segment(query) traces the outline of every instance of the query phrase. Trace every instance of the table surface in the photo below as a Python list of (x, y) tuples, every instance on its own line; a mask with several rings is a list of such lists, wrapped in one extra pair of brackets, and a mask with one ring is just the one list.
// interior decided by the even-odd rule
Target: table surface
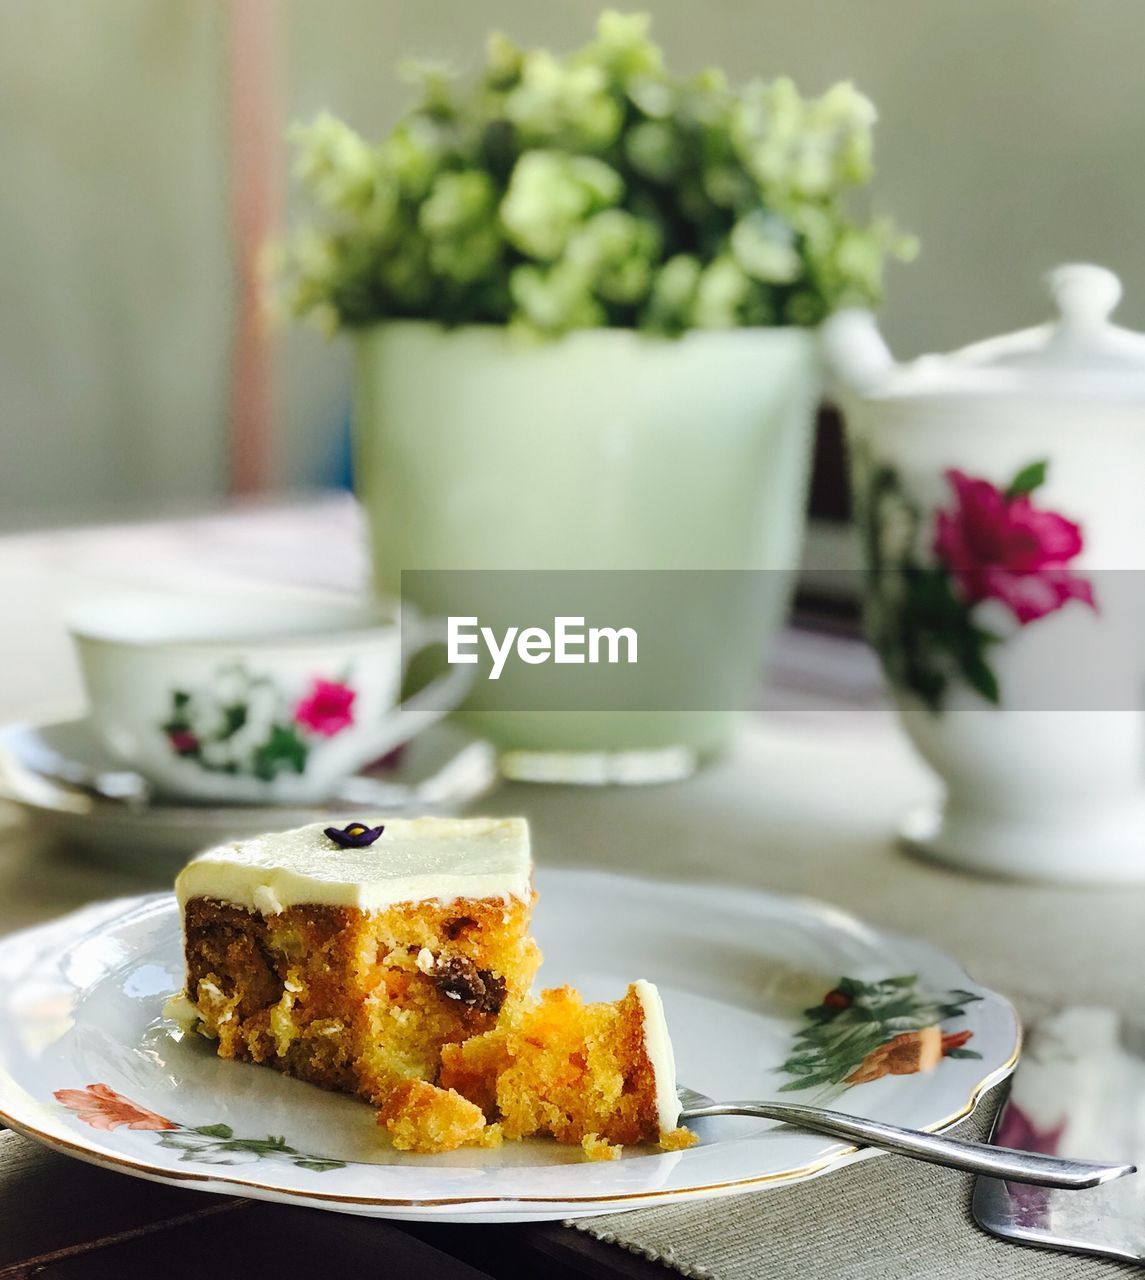
[[(1024, 1001), (1104, 1003), (1127, 1009), (1140, 1007), (1139, 978), (1145, 959), (1145, 893), (1113, 889), (1061, 889), (968, 879), (913, 860), (896, 849), (891, 833), (906, 810), (937, 796), (936, 783), (915, 759), (879, 698), (873, 664), (859, 645), (820, 636), (786, 636), (767, 704), (725, 759), (692, 780), (666, 788), (599, 790), (506, 785), (481, 806), (485, 811), (526, 813), (540, 863), (601, 866), (678, 880), (717, 880), (817, 896), (859, 913), (876, 924), (926, 937), (964, 961), (978, 979)], [(157, 1257), (168, 1276), (199, 1275), (207, 1265), (224, 1276), (281, 1265), (385, 1264), (388, 1276), (578, 1276), (664, 1276), (663, 1267), (559, 1224), (516, 1226), (413, 1226), (215, 1197), (129, 1179), (49, 1153), (11, 1132), (0, 1132), (0, 1276), (134, 1277), (153, 1274)], [(340, 502), (260, 511), (139, 529), (112, 528), (0, 539), (0, 586), (10, 606), (0, 621), (0, 722), (73, 714), (83, 702), (61, 617), (78, 591), (129, 582), (230, 589), (243, 580), (357, 587), (363, 575), (353, 508)], [(69, 850), (46, 847), (9, 811), (0, 810), (0, 933), (49, 918), (84, 902), (153, 886), (86, 865)]]

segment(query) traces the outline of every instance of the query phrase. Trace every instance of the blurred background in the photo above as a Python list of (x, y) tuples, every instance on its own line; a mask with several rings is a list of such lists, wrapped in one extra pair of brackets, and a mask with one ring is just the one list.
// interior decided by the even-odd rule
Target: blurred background
[[(500, 27), (522, 42), (565, 49), (583, 41), (600, 6), (593, 0), (551, 5), (499, 0), (476, 6), (456, 0), (85, 0), (6, 0), (0, 8), (0, 409), (0, 528), (20, 529), (217, 506), (235, 492), (305, 491), (345, 483), (349, 361), (345, 346), (295, 325), (268, 338), (257, 323), (253, 277), (256, 246), (291, 218), (285, 127), (326, 107), (373, 136), (394, 122), (407, 96), (396, 66), (411, 55), (474, 64), (489, 29)], [(1138, 74), (1145, 10), (1138, 0), (958, 0), (755, 0), (710, 0), (701, 10), (683, 0), (641, 0), (672, 65), (682, 71), (720, 63), (733, 78), (789, 73), (808, 94), (849, 76), (879, 105), (873, 202), (922, 239), (918, 262), (890, 269), (884, 329), (899, 357), (944, 348), (1042, 319), (1048, 308), (1039, 286), (1048, 267), (1069, 259), (1097, 260), (1120, 272), (1126, 284), (1122, 323), (1145, 326), (1145, 260), (1138, 231), (1145, 200), (1145, 89)]]

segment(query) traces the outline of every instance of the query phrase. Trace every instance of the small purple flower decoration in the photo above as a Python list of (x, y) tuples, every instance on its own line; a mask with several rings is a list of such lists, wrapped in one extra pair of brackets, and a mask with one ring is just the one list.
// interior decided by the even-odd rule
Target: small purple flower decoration
[(342, 829), (331, 827), (324, 829), (324, 834), (335, 844), (341, 848), (360, 848), (372, 845), (382, 834), (384, 830), (383, 825), (371, 828), (360, 822), (352, 822)]

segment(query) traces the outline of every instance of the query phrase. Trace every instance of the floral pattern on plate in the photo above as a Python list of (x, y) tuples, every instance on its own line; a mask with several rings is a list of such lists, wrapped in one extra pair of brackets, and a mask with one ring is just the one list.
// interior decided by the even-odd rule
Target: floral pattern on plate
[(180, 1160), (219, 1165), (232, 1166), (263, 1159), (284, 1159), (296, 1167), (317, 1172), (346, 1168), (346, 1162), (303, 1154), (288, 1145), (283, 1137), (236, 1138), (230, 1127), (222, 1123), (191, 1127), (174, 1122), (132, 1101), (102, 1082), (80, 1089), (61, 1089), (54, 1092), (55, 1099), (80, 1120), (95, 1129), (110, 1131), (120, 1128), (158, 1132), (160, 1146), (182, 1152)]
[(967, 990), (952, 990), (938, 996), (920, 992), (915, 974), (867, 982), (844, 976), (818, 1005), (804, 1011), (807, 1024), (798, 1032), (792, 1053), (779, 1070), (793, 1077), (779, 1088), (783, 1092), (826, 1086), (850, 1087), (891, 1075), (905, 1075), (932, 1070), (945, 1058), (981, 1058), (979, 1052), (965, 1047), (973, 1033), (967, 1029), (944, 1032), (940, 1024), (965, 1014), (966, 1005), (982, 998)]

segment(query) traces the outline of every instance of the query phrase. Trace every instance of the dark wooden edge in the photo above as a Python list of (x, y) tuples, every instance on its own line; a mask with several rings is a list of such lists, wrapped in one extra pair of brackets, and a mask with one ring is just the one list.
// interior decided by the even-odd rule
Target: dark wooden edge
[(171, 1280), (301, 1274), (348, 1269), (393, 1280), (407, 1276), (423, 1280), (495, 1280), (539, 1276), (547, 1280), (664, 1280), (662, 1266), (559, 1223), (517, 1224), (454, 1224), (406, 1223), (212, 1195), (136, 1179), (65, 1157), (10, 1131), (0, 1132), (0, 1280), (103, 1280)]

